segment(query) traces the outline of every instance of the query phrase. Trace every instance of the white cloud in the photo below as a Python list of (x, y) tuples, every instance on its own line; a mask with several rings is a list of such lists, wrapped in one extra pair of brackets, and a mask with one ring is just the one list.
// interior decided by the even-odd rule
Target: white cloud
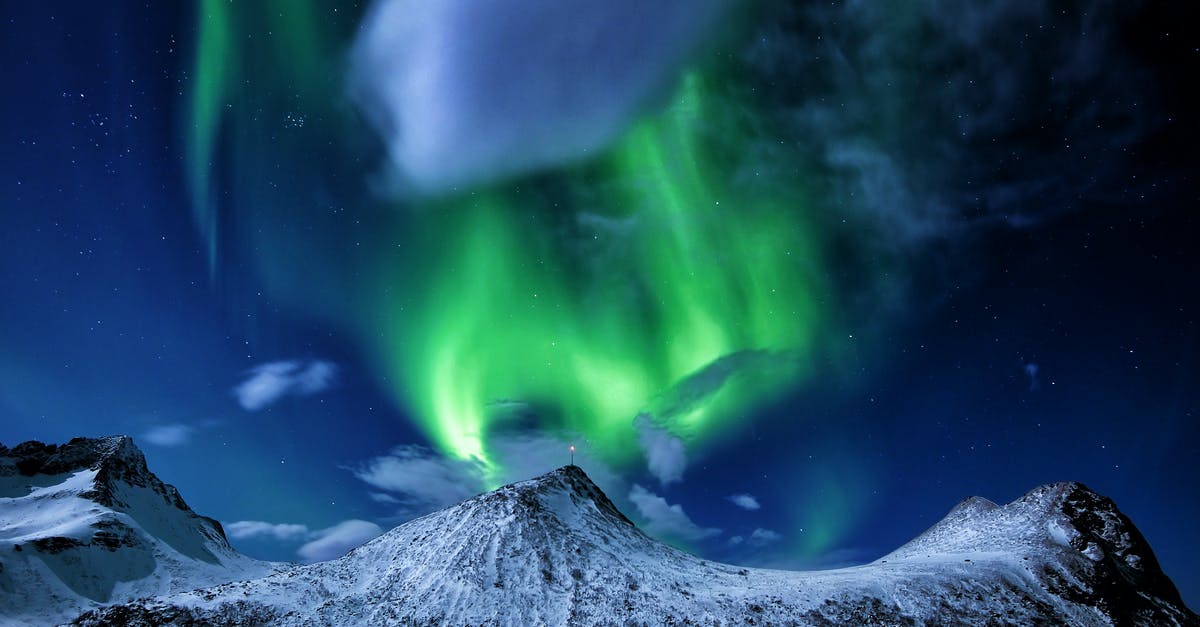
[(351, 53), (351, 94), (380, 134), (400, 178), (423, 191), (441, 193), (588, 157), (601, 151), (674, 80), (692, 50), (718, 18), (730, 0), (617, 0), (566, 3), (556, 0), (377, 0), (363, 21)]
[(296, 553), (305, 560), (311, 562), (330, 560), (342, 556), (350, 550), (380, 535), (384, 530), (378, 525), (364, 520), (350, 519), (325, 529), (314, 532), (310, 535), (315, 538), (300, 547)]
[(671, 505), (662, 497), (650, 492), (641, 486), (634, 483), (629, 497), (641, 516), (647, 521), (646, 528), (651, 534), (691, 541), (701, 540), (721, 533), (720, 529), (702, 527), (693, 522), (679, 504)]
[(306, 541), (297, 551), (297, 555), (309, 562), (322, 561), (339, 557), (348, 551), (381, 534), (384, 530), (378, 525), (368, 521), (351, 519), (321, 530), (311, 531), (305, 524), (273, 523), (252, 520), (231, 522), (223, 525), (228, 537), (235, 540), (265, 539), (286, 542)]
[(335, 381), (337, 370), (336, 364), (321, 360), (310, 360), (306, 362), (297, 360), (271, 362), (259, 365), (248, 372), (248, 378), (236, 386), (233, 391), (240, 405), (246, 410), (253, 411), (266, 407), (289, 395), (311, 395), (329, 388)]
[(638, 415), (634, 425), (638, 431), (638, 441), (646, 456), (648, 469), (664, 486), (681, 480), (687, 462), (683, 440), (654, 425), (647, 415)]
[(747, 493), (738, 494), (730, 495), (727, 499), (737, 506), (748, 511), (753, 511), (758, 510), (762, 507), (756, 497)]
[(227, 535), (231, 538), (238, 540), (257, 538), (270, 538), (281, 541), (298, 540), (306, 537), (310, 533), (305, 525), (284, 523), (278, 524), (259, 521), (236, 521), (223, 525)]
[(782, 539), (782, 535), (774, 531), (763, 528), (755, 528), (751, 534), (748, 541), (750, 545), (758, 546), (762, 546), (776, 542)]
[(171, 447), (181, 446), (189, 442), (194, 430), (191, 426), (175, 423), (173, 424), (159, 425), (148, 428), (140, 437), (145, 441), (156, 446)]
[(390, 494), (378, 492), (368, 492), (368, 497), (377, 502), (388, 504), (401, 504), (402, 502), (398, 499)]
[[(355, 476), (374, 488), (417, 510), (428, 510), (456, 503), (480, 492), (483, 488), (482, 470), (477, 464), (448, 459), (427, 448), (414, 445), (402, 445), (394, 448), (389, 454), (371, 459), (353, 470)], [(376, 501), (385, 501), (377, 496), (372, 496)]]

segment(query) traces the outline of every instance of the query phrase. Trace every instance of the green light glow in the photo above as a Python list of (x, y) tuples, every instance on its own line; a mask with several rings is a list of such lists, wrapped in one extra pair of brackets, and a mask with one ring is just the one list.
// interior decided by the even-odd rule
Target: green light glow
[[(240, 4), (203, 0), (189, 108), (187, 168), (197, 223), (216, 264), (218, 242), (229, 238), (255, 253), (248, 262), (263, 290), (277, 303), (339, 324), (357, 337), (395, 399), (442, 453), (499, 470), (489, 446), (494, 435), (515, 426), (580, 435), (607, 463), (620, 464), (639, 457), (633, 419), (645, 411), (656, 423), (699, 447), (749, 415), (755, 406), (803, 378), (835, 317), (828, 309), (821, 247), (808, 219), (802, 178), (746, 171), (738, 152), (749, 143), (734, 104), (714, 96), (702, 70), (687, 74), (666, 110), (637, 122), (615, 146), (586, 164), (449, 198), (385, 204), (365, 186), (363, 124), (337, 96), (343, 89), (340, 62), (356, 20), (305, 1)], [(299, 129), (282, 124), (290, 112), (305, 116), (309, 124)], [(217, 226), (217, 197), (228, 224)]]
[(226, 205), (238, 206), (280, 200), (263, 191), (277, 174), (278, 164), (263, 163), (267, 145), (280, 145), (276, 123), (287, 114), (303, 115), (306, 110), (321, 119), (338, 120), (337, 105), (329, 96), (341, 92), (340, 61), (341, 39), (337, 26), (317, 13), (318, 8), (329, 9), (311, 0), (272, 0), (268, 2), (238, 4), (225, 0), (201, 0), (198, 4), (198, 31), (192, 73), (186, 93), (187, 123), (183, 131), (186, 140), (185, 165), (194, 221), (205, 244), (211, 279), (219, 281), (220, 243), (227, 228), (220, 223)]
[(686, 81), (677, 102), (663, 114), (636, 126), (605, 162), (611, 190), (596, 206), (617, 208), (591, 218), (594, 223), (620, 226), (580, 230), (606, 268), (582, 268), (572, 250), (578, 239), (563, 238), (562, 217), (545, 198), (511, 189), (483, 191), (425, 210), (443, 242), (428, 248), (423, 270), (431, 272), (425, 284), (386, 303), (392, 323), (386, 330), (388, 379), (397, 382), (397, 397), (421, 419), (424, 429), (445, 453), (489, 464), (488, 433), (498, 420), (488, 404), (503, 400), (527, 402), (543, 410), (542, 427), (580, 432), (609, 461), (626, 461), (636, 450), (632, 420), (641, 411), (653, 411), (658, 422), (680, 436), (702, 438), (769, 396), (764, 393), (797, 377), (825, 316), (820, 310), (819, 251), (797, 207), (787, 203), (788, 194), (767, 198), (733, 192), (702, 149), (703, 86), (694, 75)]
[(790, 545), (788, 554), (810, 560), (819, 559), (832, 549), (842, 544), (854, 531), (854, 524), (864, 517), (870, 506), (866, 495), (872, 491), (874, 474), (870, 460), (847, 455), (844, 451), (853, 450), (853, 446), (846, 442), (830, 441), (824, 443), (822, 450), (826, 451), (819, 463), (799, 464), (787, 470), (795, 489), (790, 493), (788, 502), (794, 526), (787, 535)]
[(211, 174), (222, 114), (232, 71), (230, 61), (234, 53), (231, 29), (230, 5), (220, 0), (203, 0), (199, 4), (197, 49), (192, 87), (190, 91), (190, 126), (186, 129), (187, 147), (185, 158), (192, 197), (192, 208), (195, 222), (207, 246), (210, 276), (214, 273), (217, 256), (217, 211), (213, 197)]

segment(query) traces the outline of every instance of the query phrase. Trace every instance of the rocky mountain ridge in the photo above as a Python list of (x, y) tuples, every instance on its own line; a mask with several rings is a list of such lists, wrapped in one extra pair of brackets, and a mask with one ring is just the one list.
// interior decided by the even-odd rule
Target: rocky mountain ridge
[(531, 480), (512, 484), (404, 524), (336, 560), (283, 570), (256, 580), (229, 583), (164, 598), (134, 602), (89, 612), (75, 621), (81, 625), (221, 624), (340, 625), (371, 624), (809, 624), (958, 624), (1197, 625), (1200, 621), (1182, 602), (1140, 534), (1112, 502), (1077, 483), (1049, 484), (1003, 507), (981, 499), (968, 499), (928, 532), (872, 564), (829, 571), (797, 572), (743, 568), (704, 560), (657, 542), (637, 529), (577, 466), (568, 466)]
[(169, 594), (235, 579), (261, 576), (276, 567), (240, 555), (228, 543), (220, 524), (191, 510), (175, 488), (160, 481), (147, 467), (145, 457), (128, 436), (76, 438), (62, 445), (25, 442), (10, 448), (0, 445), (0, 624), (35, 624), (69, 620), (86, 609), (146, 596)]

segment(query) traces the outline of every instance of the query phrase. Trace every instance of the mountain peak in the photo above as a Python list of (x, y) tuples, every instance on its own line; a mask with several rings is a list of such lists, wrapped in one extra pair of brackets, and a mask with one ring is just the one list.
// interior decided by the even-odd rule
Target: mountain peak
[(1066, 481), (1040, 485), (1003, 507), (980, 497), (971, 497), (958, 504), (940, 521), (913, 540), (881, 559), (880, 563), (909, 559), (924, 559), (934, 555), (1003, 552), (1015, 554), (1041, 554), (1050, 550), (1059, 552), (1066, 568), (1082, 579), (1096, 582), (1090, 591), (1080, 596), (1080, 600), (1095, 605), (1101, 599), (1118, 614), (1139, 615), (1153, 611), (1153, 604), (1145, 599), (1155, 598), (1177, 606), (1183, 605), (1176, 587), (1162, 571), (1151, 547), (1129, 518), (1122, 513), (1111, 499), (1099, 494), (1081, 482)]
[(562, 503), (570, 503), (572, 507), (578, 508), (590, 505), (607, 519), (633, 527), (633, 523), (625, 517), (608, 497), (591, 479), (582, 468), (576, 465), (566, 465), (534, 478), (505, 485), (492, 492), (483, 494), (471, 500), (505, 499), (511, 497), (517, 497), (518, 502), (523, 502), (540, 510), (548, 501), (558, 503), (560, 511)]
[(77, 614), (81, 608), (153, 594), (172, 592), (263, 574), (271, 567), (239, 555), (229, 546), (218, 522), (193, 513), (173, 486), (164, 483), (148, 469), (145, 457), (128, 435), (97, 438), (75, 438), (62, 445), (28, 441), (0, 451), (0, 624), (59, 623)]
[[(1120, 511), (1113, 500), (1092, 490), (1080, 482), (1061, 482), (1037, 488), (1022, 498), (1037, 501), (1038, 495), (1047, 498), (1058, 512), (1069, 521), (1075, 535), (1069, 538), (1069, 546), (1081, 553), (1093, 562), (1099, 584), (1094, 592), (1100, 598), (1105, 598), (1109, 604), (1117, 604), (1138, 608), (1146, 604), (1144, 595), (1149, 595), (1176, 605), (1183, 605), (1181, 597), (1173, 582), (1163, 572), (1149, 543), (1129, 518)], [(1141, 593), (1132, 593), (1135, 588)]]
[(55, 475), (87, 469), (99, 469), (111, 464), (122, 466), (142, 472), (146, 471), (145, 458), (129, 436), (114, 435), (98, 438), (75, 437), (64, 445), (47, 444), (34, 440), (23, 442), (11, 448), (0, 449), (0, 454), (13, 459), (16, 472), (23, 476), (31, 476), (36, 474)]
[(556, 484), (561, 486), (580, 499), (585, 499), (592, 502), (598, 510), (608, 516), (631, 526), (635, 526), (616, 506), (602, 490), (597, 486), (580, 466), (574, 465), (566, 465), (535, 479), (545, 484)]
[[(92, 489), (79, 495), (104, 506), (122, 508), (127, 506), (119, 495), (121, 484), (152, 490), (171, 506), (188, 513), (192, 511), (175, 488), (159, 480), (149, 469), (144, 455), (129, 435), (112, 435), (98, 438), (77, 437), (62, 445), (47, 444), (37, 441), (27, 441), (0, 452), (4, 456), (9, 457), (16, 474), (27, 477), (38, 475), (60, 475), (88, 470), (96, 471)], [(224, 531), (215, 520), (207, 520), (224, 541)]]

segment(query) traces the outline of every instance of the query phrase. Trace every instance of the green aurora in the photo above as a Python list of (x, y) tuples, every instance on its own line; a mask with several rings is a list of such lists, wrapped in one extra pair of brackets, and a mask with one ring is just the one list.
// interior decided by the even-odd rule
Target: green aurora
[[(250, 259), (258, 285), (281, 303), (335, 322), (354, 333), (391, 394), (443, 454), (480, 463), (494, 477), (501, 475), (488, 440), (506, 428), (529, 427), (582, 439), (609, 464), (628, 464), (638, 459), (634, 419), (641, 413), (696, 448), (749, 418), (754, 408), (800, 383), (819, 361), (836, 352), (822, 246), (809, 219), (802, 176), (747, 168), (739, 155), (748, 135), (745, 110), (712, 88), (722, 83), (720, 66), (690, 69), (665, 107), (641, 119), (609, 150), (585, 163), (448, 197), (385, 201), (367, 189), (372, 138), (341, 94), (342, 56), (356, 21), (319, 23), (310, 3), (279, 2), (244, 6), (208, 0), (201, 3), (194, 76), (188, 89), (187, 169), (198, 228), (205, 237), (217, 284), (231, 273), (219, 270), (235, 248), (257, 251)], [(279, 121), (302, 112), (305, 125), (289, 129)], [(308, 215), (316, 227), (296, 228), (299, 215)]]

